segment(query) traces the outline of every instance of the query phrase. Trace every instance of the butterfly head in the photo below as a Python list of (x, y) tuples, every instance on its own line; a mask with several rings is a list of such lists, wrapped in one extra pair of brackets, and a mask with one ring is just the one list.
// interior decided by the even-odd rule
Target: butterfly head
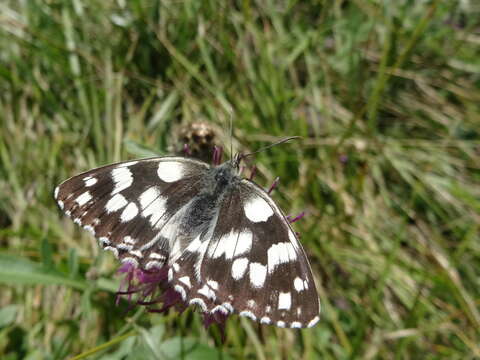
[(232, 167), (233, 168), (237, 170), (241, 169), (240, 168), (240, 163), (243, 157), (243, 154), (237, 152), (231, 161)]
[(239, 153), (231, 160), (225, 162), (218, 166), (214, 168), (214, 178), (217, 185), (223, 188), (230, 184), (234, 185), (236, 177), (237, 179), (238, 177), (240, 170), (239, 164), (241, 159)]
[(238, 170), (240, 169), (240, 162), (244, 159), (248, 157), (264, 151), (270, 148), (281, 144), (293, 139), (298, 139), (301, 137), (297, 136), (293, 136), (285, 138), (266, 146), (259, 149), (253, 152), (249, 153), (237, 153), (230, 162), (232, 167)]

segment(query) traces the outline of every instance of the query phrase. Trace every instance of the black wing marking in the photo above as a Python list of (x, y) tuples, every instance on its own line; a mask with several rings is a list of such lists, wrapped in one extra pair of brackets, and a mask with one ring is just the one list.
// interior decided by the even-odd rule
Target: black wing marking
[(202, 178), (210, 166), (206, 163), (180, 157), (162, 157), (123, 162), (94, 169), (68, 179), (56, 188), (54, 195), (60, 208), (76, 223), (92, 233), (106, 250), (110, 250), (123, 262), (130, 262), (145, 269), (163, 266), (168, 260), (172, 248), (184, 246), (185, 242), (173, 241), (179, 237), (180, 227), (178, 223), (192, 198), (200, 192), (203, 185)]
[(200, 234), (186, 249), (182, 255), (174, 264), (169, 276), (175, 288), (187, 302), (200, 306), (203, 312), (225, 314), (234, 312), (265, 324), (270, 324), (282, 327), (301, 328), (314, 326), (319, 320), (319, 301), (309, 263), (304, 251), (284, 215), (269, 196), (260, 188), (248, 180), (242, 180), (239, 185), (226, 194), (220, 206), (214, 229)]

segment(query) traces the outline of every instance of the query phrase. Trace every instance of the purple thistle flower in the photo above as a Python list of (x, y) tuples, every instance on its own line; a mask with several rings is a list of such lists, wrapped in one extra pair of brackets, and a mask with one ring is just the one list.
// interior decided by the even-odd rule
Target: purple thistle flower
[(296, 216), (292, 218), (292, 215), (287, 215), (286, 217), (290, 224), (291, 224), (299, 220), (305, 216), (305, 212), (303, 210), (301, 213)]
[(214, 166), (220, 165), (222, 158), (223, 152), (223, 148), (215, 145), (214, 150), (212, 162)]
[[(301, 213), (294, 217), (291, 215), (287, 215), (286, 218), (289, 223), (290, 224), (291, 224), (303, 218), (305, 215), (306, 214), (305, 211), (302, 211)], [(295, 232), (295, 233), (300, 239), (301, 235), (299, 232)]]
[(270, 195), (272, 191), (276, 188), (279, 182), (280, 178), (278, 177), (276, 177), (269, 189), (267, 191), (268, 194)]
[(186, 156), (191, 156), (192, 152), (190, 146), (186, 143), (185, 142), (183, 149), (184, 152)]
[[(164, 313), (173, 307), (177, 311), (181, 313), (186, 310), (188, 304), (183, 301), (181, 294), (174, 289), (168, 281), (168, 272), (170, 268), (168, 265), (150, 270), (145, 270), (136, 267), (130, 263), (123, 263), (117, 271), (117, 272), (125, 275), (121, 282), (119, 290), (117, 293), (116, 304), (118, 305), (122, 296), (126, 296), (128, 301), (132, 304), (132, 309), (134, 305), (145, 306), (149, 312)], [(223, 341), (225, 338), (224, 330), (226, 319), (230, 315), (219, 312), (210, 313), (200, 310), (203, 317), (204, 326), (208, 329), (213, 324), (217, 324), (221, 331)]]

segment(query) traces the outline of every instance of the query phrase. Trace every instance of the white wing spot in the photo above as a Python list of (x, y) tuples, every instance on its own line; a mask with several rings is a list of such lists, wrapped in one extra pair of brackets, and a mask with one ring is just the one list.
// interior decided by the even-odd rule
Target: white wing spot
[(238, 240), (234, 246), (235, 250), (235, 252), (232, 257), (234, 257), (242, 255), (251, 251), (253, 240), (253, 233), (248, 229), (246, 229), (239, 234), (238, 239)]
[(290, 310), (291, 306), (291, 296), (290, 292), (284, 293), (280, 292), (279, 294), (278, 303), (278, 309), (280, 310), (284, 309), (285, 310)]
[[(178, 227), (177, 225), (167, 223), (163, 228), (160, 233), (162, 237), (170, 240), (174, 242), (173, 243), (173, 247), (171, 249), (170, 254), (170, 258), (175, 260), (179, 258), (179, 257), (182, 253), (182, 245), (181, 241), (174, 241), (172, 240), (176, 239), (176, 231), (178, 231)], [(172, 223), (174, 223), (173, 220)]]
[(117, 248), (123, 250), (130, 251), (134, 248), (133, 247), (132, 245), (129, 245), (122, 243), (118, 245), (117, 244)]
[(195, 239), (191, 241), (191, 242), (185, 249), (186, 251), (193, 252), (197, 252), (202, 244), (202, 243), (200, 240), (201, 234), (199, 234)]
[(118, 167), (114, 169), (113, 169), (111, 173), (115, 186), (111, 193), (113, 195), (118, 193), (129, 187), (130, 187), (133, 182), (133, 177), (131, 172), (128, 168), (124, 167)]
[(256, 321), (257, 318), (256, 317), (252, 312), (248, 311), (243, 311), (238, 314), (241, 316), (247, 317), (254, 321)]
[(185, 300), (186, 298), (186, 294), (185, 290), (182, 286), (178, 285), (175, 285), (174, 288), (174, 290), (180, 294), (182, 298), (182, 300)]
[(250, 251), (252, 247), (253, 235), (251, 231), (248, 229), (239, 233), (233, 230), (229, 233), (225, 234), (220, 238), (215, 246), (213, 246), (209, 252), (209, 256), (213, 258), (217, 258), (225, 254), (225, 257), (228, 261), (234, 257), (240, 256)]
[(105, 206), (105, 210), (109, 213), (114, 212), (126, 206), (127, 205), (127, 201), (124, 196), (123, 197), (121, 194), (117, 194), (111, 198), (107, 203)]
[(159, 269), (164, 265), (158, 261), (154, 260), (146, 263), (145, 267), (148, 271), (149, 270), (153, 268), (157, 268)]
[(184, 177), (184, 166), (180, 162), (166, 161), (160, 161), (157, 172), (158, 175), (161, 180), (168, 183), (177, 181)]
[(229, 312), (226, 308), (221, 305), (218, 305), (212, 309), (211, 313), (220, 312), (225, 315), (228, 315), (229, 313)]
[(146, 217), (150, 216), (150, 224), (153, 225), (157, 224), (157, 223), (166, 211), (166, 200), (160, 194), (159, 190), (155, 187), (151, 187), (146, 190), (140, 195), (139, 199), (142, 210), (142, 216)]
[(142, 252), (139, 250), (136, 250), (128, 252), (133, 255), (139, 257), (137, 258), (142, 258), (143, 256)]
[(284, 243), (288, 245), (285, 245), (287, 250), (290, 261), (295, 261), (297, 258), (297, 253), (292, 243)]
[(231, 276), (236, 280), (238, 280), (242, 278), (247, 268), (248, 262), (249, 262), (247, 258), (239, 258), (234, 261), (232, 265), (231, 272)]
[(189, 276), (185, 276), (178, 279), (178, 280), (184, 284), (190, 289), (191, 287), (190, 277)]
[(104, 250), (107, 250), (113, 252), (113, 253), (117, 258), (118, 256), (118, 250), (114, 247), (110, 246), (106, 246), (105, 248), (104, 246)]
[(84, 229), (89, 232), (93, 235), (95, 235), (95, 231), (93, 227), (91, 225), (87, 225), (83, 227), (85, 228)]
[(208, 280), (207, 283), (209, 286), (210, 287), (215, 290), (218, 290), (218, 282), (217, 282), (213, 280)]
[(217, 299), (216, 298), (216, 295), (214, 291), (207, 285), (204, 285), (202, 288), (197, 291), (199, 294), (203, 295), (207, 298), (213, 300)]
[(319, 316), (316, 316), (308, 323), (307, 327), (312, 327), (317, 324), (320, 319)]
[(100, 237), (99, 240), (101, 243), (106, 245), (110, 244), (110, 240), (106, 237)]
[(124, 210), (121, 215), (121, 220), (122, 222), (126, 222), (131, 220), (136, 217), (139, 211), (137, 206), (134, 202), (130, 202), (126, 208)]
[(249, 275), (252, 286), (256, 288), (260, 288), (264, 285), (266, 277), (267, 271), (267, 267), (264, 265), (260, 263), (250, 263), (249, 270), (250, 270)]
[(221, 305), (231, 313), (235, 312), (234, 311), (233, 307), (230, 303), (226, 302), (225, 302)]
[(308, 281), (306, 280), (305, 279), (303, 283), (304, 285), (304, 289), (308, 289), (309, 285), (308, 287)]
[(189, 305), (199, 305), (203, 312), (205, 312), (207, 311), (207, 307), (205, 303), (202, 299), (198, 298), (194, 298), (189, 301)]
[(265, 316), (261, 318), (260, 321), (261, 324), (271, 324), (271, 322), (272, 322), (270, 318), (266, 316)]
[(275, 324), (279, 327), (284, 328), (286, 327), (286, 323), (283, 321), (279, 321)]
[(131, 257), (126, 257), (121, 260), (122, 263), (129, 263), (135, 267), (138, 267), (138, 261), (135, 259)]
[(202, 241), (196, 252), (200, 255), (198, 255), (194, 265), (195, 275), (199, 281), (201, 278), (201, 265), (207, 249), (209, 244), (209, 241)]
[(256, 304), (255, 300), (251, 299), (247, 301), (247, 306), (251, 308), (253, 308), (257, 305)]
[(225, 254), (226, 259), (232, 259), (235, 249), (235, 245), (239, 236), (239, 234), (233, 230), (231, 230), (230, 233), (227, 233), (220, 237), (218, 241), (211, 248), (208, 255), (213, 258), (218, 258)]
[(58, 204), (61, 210), (62, 209), (63, 210), (64, 209), (64, 205), (63, 201), (59, 200), (58, 203)]
[(97, 183), (97, 178), (88, 177), (83, 179), (86, 187), (90, 187)]
[(54, 198), (57, 199), (58, 197), (59, 191), (59, 187), (57, 186), (54, 191)]
[(82, 206), (92, 199), (92, 197), (88, 191), (86, 191), (81, 195), (76, 198), (75, 202), (80, 206)]
[(142, 210), (145, 210), (146, 207), (150, 206), (152, 202), (153, 202), (160, 196), (160, 192), (159, 191), (156, 187), (152, 186), (153, 187), (150, 187), (146, 190), (139, 196), (139, 200)]
[(161, 260), (165, 260), (165, 256), (162, 255), (154, 252), (153, 252), (151, 253), (150, 253), (149, 257), (155, 259)]
[(296, 260), (297, 256), (292, 244), (289, 242), (282, 242), (284, 243), (279, 243), (271, 245), (267, 252), (268, 260), (268, 272), (271, 273), (274, 271), (275, 267), (283, 263), (287, 263), (287, 262)]
[(136, 240), (129, 236), (125, 236), (123, 240), (124, 243), (134, 245), (136, 242)]
[(299, 322), (292, 322), (290, 325), (291, 328), (301, 328), (302, 326), (303, 325)]
[(273, 215), (273, 210), (267, 202), (260, 196), (256, 196), (248, 200), (244, 207), (245, 214), (249, 220), (256, 223), (261, 222), (267, 221), (269, 217)]
[(297, 277), (296, 277), (294, 281), (294, 288), (295, 288), (297, 292), (303, 291), (304, 289), (304, 283), (301, 278)]

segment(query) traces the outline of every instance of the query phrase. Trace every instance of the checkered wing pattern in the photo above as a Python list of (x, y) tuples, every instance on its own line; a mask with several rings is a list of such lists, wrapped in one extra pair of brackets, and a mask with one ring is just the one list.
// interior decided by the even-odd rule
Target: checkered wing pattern
[(207, 229), (196, 237), (174, 263), (169, 276), (176, 289), (189, 304), (199, 306), (203, 312), (225, 315), (236, 313), (261, 323), (275, 325), (279, 327), (301, 328), (314, 326), (319, 320), (319, 303), (315, 285), (307, 258), (297, 236), (290, 226), (286, 218), (266, 192), (252, 182), (245, 179), (226, 193), (220, 204), (214, 227)]
[(104, 249), (112, 251), (122, 262), (129, 262), (146, 270), (162, 266), (167, 262), (172, 249), (181, 250), (190, 235), (178, 223), (187, 210), (190, 202), (202, 189), (202, 179), (210, 167), (207, 163), (181, 157), (162, 157), (133, 161), (123, 162), (94, 169), (68, 179), (55, 189), (54, 196), (59, 206), (74, 222), (90, 232), (97, 238)]

